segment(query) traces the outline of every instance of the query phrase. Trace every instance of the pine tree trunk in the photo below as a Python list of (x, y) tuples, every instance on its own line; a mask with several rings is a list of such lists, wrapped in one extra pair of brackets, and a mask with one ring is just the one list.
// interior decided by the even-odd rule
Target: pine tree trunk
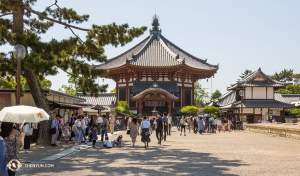
[[(24, 74), (31, 92), (32, 96), (37, 107), (44, 109), (48, 114), (50, 111), (49, 107), (46, 101), (46, 98), (43, 93), (39, 82), (35, 74), (30, 70), (26, 70), (25, 68), (24, 73)], [(24, 11), (23, 4), (22, 0), (19, 0), (19, 4), (14, 7), (13, 10), (13, 32), (20, 34), (23, 34), (24, 22)], [(37, 144), (50, 144), (50, 136), (49, 131), (51, 119), (51, 117), (50, 116), (50, 120), (41, 122), (39, 126), (39, 133), (38, 137)]]
[[(24, 72), (24, 74), (31, 92), (31, 94), (37, 107), (40, 108), (44, 109), (47, 113), (50, 113), (50, 110), (45, 96), (42, 90), (39, 82), (33, 71), (25, 69)], [(40, 122), (39, 129), (39, 131), (37, 143), (39, 145), (46, 145), (50, 144), (51, 138), (50, 140), (51, 136), (49, 133), (51, 121), (51, 116), (49, 121), (44, 121)]]

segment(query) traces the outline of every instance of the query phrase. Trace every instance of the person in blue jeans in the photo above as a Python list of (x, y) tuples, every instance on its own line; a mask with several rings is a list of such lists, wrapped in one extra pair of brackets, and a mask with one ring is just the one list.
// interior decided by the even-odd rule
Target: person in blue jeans
[(104, 114), (103, 116), (103, 120), (102, 129), (101, 138), (101, 142), (103, 142), (103, 138), (105, 134), (105, 137), (108, 137), (107, 131), (108, 127), (108, 123), (109, 125), (107, 118), (106, 120), (106, 116)]
[(3, 176), (8, 176), (7, 164), (6, 159), (6, 147), (3, 139), (0, 135), (0, 175)]

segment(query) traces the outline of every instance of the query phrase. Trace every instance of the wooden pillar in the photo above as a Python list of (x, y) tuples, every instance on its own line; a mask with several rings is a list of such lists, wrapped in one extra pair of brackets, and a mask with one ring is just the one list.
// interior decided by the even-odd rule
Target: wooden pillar
[(170, 113), (172, 113), (171, 110), (172, 105), (172, 101), (169, 101), (168, 104), (168, 113), (172, 114)]
[(139, 110), (138, 114), (142, 114), (142, 102), (140, 101), (138, 102), (139, 106)]

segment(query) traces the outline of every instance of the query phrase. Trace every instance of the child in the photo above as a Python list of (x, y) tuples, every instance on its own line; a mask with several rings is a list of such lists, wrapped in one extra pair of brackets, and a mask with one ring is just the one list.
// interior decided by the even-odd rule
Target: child
[(115, 146), (120, 146), (120, 147), (124, 145), (122, 138), (122, 135), (120, 135), (116, 140), (115, 138), (114, 142), (113, 146), (117, 145)]
[(65, 123), (63, 127), (63, 131), (65, 142), (66, 143), (68, 143), (69, 139), (69, 127), (68, 123)]
[(93, 142), (93, 146), (91, 147), (95, 148), (96, 139), (97, 141), (98, 139), (98, 135), (97, 137), (98, 132), (97, 129), (97, 125), (94, 125), (92, 130), (91, 131), (91, 139)]
[(103, 147), (110, 148), (112, 148), (112, 144), (108, 137), (105, 137), (105, 141), (103, 145)]
[(225, 133), (225, 128), (226, 124), (222, 124), (222, 132)]

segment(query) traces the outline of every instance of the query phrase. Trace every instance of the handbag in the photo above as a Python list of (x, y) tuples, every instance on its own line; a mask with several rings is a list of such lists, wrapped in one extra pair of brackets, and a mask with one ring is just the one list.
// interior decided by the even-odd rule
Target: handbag
[(52, 128), (50, 128), (50, 134), (55, 134), (56, 132), (56, 127)]
[(128, 136), (130, 133), (130, 129), (128, 129), (126, 133)]

